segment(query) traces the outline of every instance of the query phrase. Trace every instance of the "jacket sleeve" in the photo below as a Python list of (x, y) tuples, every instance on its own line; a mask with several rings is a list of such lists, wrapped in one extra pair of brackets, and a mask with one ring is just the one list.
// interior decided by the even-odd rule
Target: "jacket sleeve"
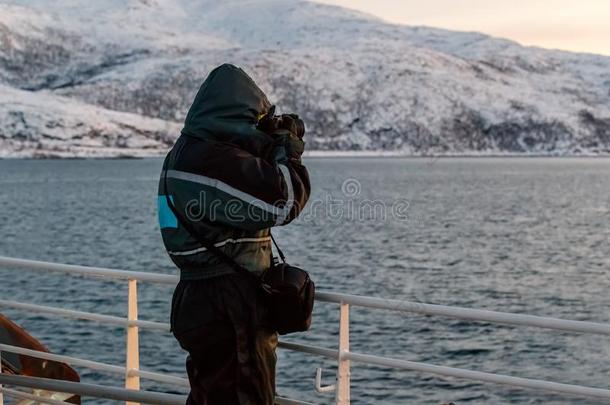
[(304, 150), (304, 142), (300, 139), (288, 131), (277, 134), (279, 142), (273, 152), (273, 160), (280, 171), (285, 189), (281, 192), (285, 198), (286, 204), (284, 204), (285, 217), (282, 221), (278, 221), (277, 225), (284, 225), (290, 222), (299, 215), (307, 203), (310, 193), (310, 186), (309, 175), (306, 168), (301, 163), (301, 156)]
[[(256, 156), (231, 144), (223, 143), (208, 143), (204, 148), (183, 148), (184, 153), (194, 153), (196, 156), (177, 159), (177, 166), (167, 171), (168, 187), (178, 209), (182, 210), (188, 220), (196, 227), (198, 222), (204, 221), (251, 231), (287, 224), (297, 217), (304, 208), (310, 193), (310, 184), (307, 169), (301, 163), (300, 158), (305, 145), (301, 139), (286, 131), (276, 134), (271, 156), (266, 159)], [(195, 164), (182, 165), (178, 162), (198, 162)]]

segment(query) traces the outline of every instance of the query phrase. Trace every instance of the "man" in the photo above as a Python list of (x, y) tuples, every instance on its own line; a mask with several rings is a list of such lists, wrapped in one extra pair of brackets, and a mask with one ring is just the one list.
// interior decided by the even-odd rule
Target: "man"
[(209, 405), (252, 404), (272, 405), (274, 401), (277, 334), (269, 324), (269, 313), (259, 287), (251, 277), (238, 273), (227, 263), (200, 243), (203, 236), (237, 263), (257, 275), (270, 268), (272, 257), (270, 227), (290, 223), (301, 211), (309, 198), (310, 186), (307, 170), (301, 163), (304, 127), (297, 115), (273, 116), (274, 109), (263, 92), (245, 72), (232, 65), (225, 64), (213, 70), (201, 86), (189, 111), (181, 135), (165, 159), (158, 192), (159, 220), (164, 243), (170, 257), (180, 270), (180, 281), (175, 290), (172, 303), (171, 323), (173, 334), (188, 354), (186, 366), (191, 388), (187, 404)]

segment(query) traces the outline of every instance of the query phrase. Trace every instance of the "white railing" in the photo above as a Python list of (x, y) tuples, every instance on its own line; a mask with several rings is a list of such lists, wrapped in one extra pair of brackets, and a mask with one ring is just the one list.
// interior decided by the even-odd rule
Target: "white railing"
[[(350, 404), (350, 369), (353, 362), (428, 373), (444, 376), (592, 398), (610, 402), (610, 390), (606, 389), (561, 383), (455, 368), (352, 352), (349, 348), (349, 318), (350, 306), (354, 306), (463, 319), (591, 334), (610, 335), (610, 325), (592, 322), (567, 320), (555, 318), (410, 302), (327, 292), (317, 292), (316, 301), (340, 304), (340, 309), (338, 349), (331, 349), (293, 342), (281, 341), (279, 348), (331, 358), (337, 361), (336, 384), (324, 387), (321, 383), (321, 369), (316, 372), (316, 389), (320, 392), (335, 391), (335, 403), (341, 405)], [(2, 387), (1, 384), (25, 387), (43, 388), (52, 386), (55, 390), (89, 396), (117, 399), (131, 403), (184, 403), (184, 397), (167, 394), (139, 391), (140, 377), (179, 386), (188, 387), (188, 381), (180, 377), (139, 370), (139, 328), (169, 333), (169, 324), (160, 322), (137, 320), (137, 281), (174, 285), (178, 280), (178, 276), (42, 262), (4, 257), (0, 257), (0, 268), (18, 268), (37, 271), (53, 271), (76, 275), (128, 281), (128, 314), (127, 318), (5, 300), (0, 300), (0, 306), (36, 313), (42, 315), (83, 319), (126, 328), (126, 361), (124, 367), (71, 357), (30, 350), (0, 343), (0, 353), (9, 352), (63, 362), (72, 365), (123, 375), (125, 380), (125, 389), (88, 384), (29, 378), (0, 374), (0, 404), (2, 405), (2, 394), (27, 398), (33, 394)], [(306, 404), (304, 402), (278, 398), (277, 404)], [(46, 399), (44, 403), (53, 403)]]

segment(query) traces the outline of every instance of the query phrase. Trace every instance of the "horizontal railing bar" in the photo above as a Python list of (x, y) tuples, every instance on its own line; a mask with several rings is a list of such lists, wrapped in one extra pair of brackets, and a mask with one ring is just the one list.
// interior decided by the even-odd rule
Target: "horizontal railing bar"
[(160, 405), (183, 405), (186, 401), (186, 396), (171, 394), (146, 391), (140, 391), (99, 385), (64, 381), (42, 378), (13, 375), (9, 375), (0, 373), (0, 384), (25, 387), (76, 394), (83, 396), (110, 399), (122, 401), (137, 402)]
[[(525, 388), (543, 390), (581, 396), (610, 399), (610, 390), (538, 380), (482, 372), (409, 361), (348, 352), (341, 355), (346, 358), (357, 362), (429, 373), (450, 377), (460, 378), (484, 382), (488, 382)], [(333, 358), (337, 358), (339, 351), (320, 347), (290, 342), (280, 342), (280, 347), (291, 350)]]
[(584, 321), (576, 321), (547, 317), (465, 308), (396, 300), (327, 292), (319, 292), (315, 294), (317, 300), (325, 302), (339, 303), (343, 302), (351, 305), (363, 307), (439, 316), (505, 324), (536, 327), (573, 332), (610, 335), (610, 324), (606, 324)]
[(190, 388), (190, 384), (188, 379), (180, 377), (169, 375), (165, 375), (153, 372), (140, 370), (130, 369), (129, 371), (129, 375), (136, 375), (146, 379), (152, 380), (165, 383), (178, 385), (183, 387)]
[(296, 351), (308, 354), (318, 355), (334, 359), (337, 359), (339, 354), (338, 350), (336, 350), (315, 346), (283, 341), (278, 341), (278, 347), (288, 350)]
[[(47, 352), (43, 352), (5, 344), (0, 344), (0, 351), (15, 353), (48, 360), (63, 362), (71, 365), (84, 367), (96, 370), (114, 373), (125, 373), (125, 367), (119, 366), (63, 355), (59, 355)], [(291, 342), (279, 341), (278, 347), (288, 350), (297, 351), (309, 354), (319, 355), (331, 358), (336, 359), (339, 351), (320, 347)], [(148, 379), (154, 380), (159, 376), (166, 376), (161, 374), (140, 370), (130, 370), (130, 372)], [(188, 380), (184, 378), (171, 376), (173, 382), (183, 383), (183, 385), (188, 386)]]
[[(0, 344), (0, 352), (9, 352), (47, 360), (62, 362), (74, 366), (80, 366), (94, 370), (124, 375), (126, 371), (125, 367), (119, 366), (73, 357), (38, 351), (5, 344)], [(150, 380), (188, 387), (190, 386), (188, 380), (184, 378), (152, 372), (132, 369), (128, 371), (130, 375), (136, 375)]]
[(72, 405), (69, 403), (64, 401), (48, 398), (43, 397), (36, 395), (24, 392), (18, 390), (10, 389), (0, 386), (0, 391), (8, 396), (19, 399), (28, 399), (36, 402), (34, 403), (37, 404), (62, 405)]
[[(70, 405), (70, 403), (58, 400), (43, 397), (4, 387), (0, 386), (0, 392), (4, 392), (7, 396), (11, 396), (16, 398), (29, 399), (41, 404), (58, 405)], [(274, 402), (278, 405), (314, 405), (314, 404), (307, 402), (295, 400), (277, 396)], [(188, 379), (187, 381), (187, 387), (188, 385)]]
[(92, 276), (120, 280), (127, 280), (132, 279), (155, 283), (175, 285), (179, 280), (178, 276), (170, 274), (162, 274), (146, 272), (119, 270), (105, 268), (47, 262), (22, 259), (0, 256), (0, 267), (23, 268), (39, 271), (54, 271), (85, 276)]
[[(316, 292), (317, 301), (338, 303), (343, 302), (357, 306), (406, 312), (442, 316), (479, 321), (545, 328), (573, 332), (610, 335), (610, 325), (592, 322), (567, 320), (556, 318), (465, 308), (379, 298), (328, 292)], [(119, 270), (45, 262), (13, 258), (0, 256), (0, 266), (26, 268), (34, 270), (59, 271), (74, 274), (99, 276), (117, 279), (132, 279), (167, 284), (175, 284), (180, 277), (173, 275)]]
[(84, 367), (89, 369), (107, 372), (119, 374), (121, 373), (125, 374), (125, 368), (120, 366), (112, 365), (104, 363), (62, 355), (52, 354), (54, 353), (43, 352), (5, 344), (0, 344), (0, 352), (6, 352), (18, 354), (37, 358), (47, 360), (61, 362), (71, 365)]
[(129, 320), (125, 318), (114, 316), (66, 309), (41, 305), (17, 302), (18, 301), (0, 300), (0, 306), (29, 311), (33, 311), (37, 314), (52, 314), (67, 317), (92, 321), (119, 326), (136, 326), (147, 329), (157, 330), (169, 332), (169, 324), (160, 322), (140, 320)]
[[(48, 360), (63, 362), (70, 365), (76, 366), (80, 366), (95, 370), (110, 372), (118, 374), (125, 374), (125, 367), (119, 366), (83, 359), (33, 350), (5, 344), (0, 344), (0, 352), (7, 352), (25, 355)], [(191, 388), (188, 379), (175, 376), (167, 375), (141, 370), (132, 370), (128, 373), (135, 375), (151, 380), (175, 384), (188, 388)], [(308, 405), (308, 402), (297, 401), (281, 397), (277, 397), (275, 402), (279, 405)], [(26, 399), (37, 399), (39, 398), (28, 398)]]
[[(101, 371), (106, 371), (116, 373), (125, 373), (125, 368), (121, 366), (111, 365), (105, 363), (101, 363), (89, 360), (43, 352), (23, 348), (4, 344), (0, 344), (0, 352), (4, 351), (14, 353), (50, 360), (64, 362), (71, 365), (80, 366)], [(337, 350), (291, 342), (279, 341), (278, 347), (288, 350), (296, 351), (308, 354), (313, 354), (335, 359), (339, 356)], [(152, 373), (140, 370), (130, 370), (130, 373), (138, 374), (142, 376), (151, 374)], [(187, 382), (189, 380), (178, 377), (174, 377), (183, 380)]]
[(274, 404), (279, 405), (314, 405), (313, 403), (296, 400), (280, 397), (276, 396), (275, 399)]
[[(343, 294), (321, 292), (316, 295), (320, 301), (337, 303), (342, 301), (357, 306), (379, 309), (388, 309), (399, 311), (431, 315), (445, 316), (487, 322), (536, 327), (573, 332), (610, 335), (610, 325), (584, 321), (575, 321), (529, 315), (508, 313), (493, 311), (462, 308), (395, 300), (391, 300)], [(163, 331), (169, 331), (169, 324), (160, 322), (140, 320), (129, 320), (119, 317), (38, 305), (5, 300), (0, 300), (0, 306), (40, 312), (122, 326), (135, 325), (142, 328)]]
[[(537, 389), (581, 396), (610, 399), (610, 390), (567, 384), (489, 373), (435, 365), (430, 364), (363, 354), (352, 352), (344, 352), (341, 356), (346, 359), (369, 364), (434, 374), (445, 376), (500, 384), (532, 389)], [(279, 346), (287, 349), (336, 359), (339, 354), (337, 350), (330, 349), (291, 342), (280, 342)]]
[(396, 359), (355, 353), (353, 352), (344, 352), (341, 357), (352, 361), (375, 365), (409, 370), (435, 374), (444, 376), (499, 384), (531, 389), (548, 391), (579, 396), (584, 396), (605, 399), (610, 399), (610, 390), (597, 388), (538, 380), (462, 369)]

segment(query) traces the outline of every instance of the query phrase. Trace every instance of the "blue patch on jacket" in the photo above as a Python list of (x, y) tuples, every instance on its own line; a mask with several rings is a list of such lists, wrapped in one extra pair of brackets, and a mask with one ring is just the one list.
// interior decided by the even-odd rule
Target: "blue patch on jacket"
[[(166, 228), (178, 228), (178, 222), (176, 217), (168, 205), (167, 200), (165, 195), (159, 195), (157, 204), (158, 206), (158, 216), (159, 224), (161, 229)], [(172, 196), (169, 196), (172, 203), (174, 201)]]

